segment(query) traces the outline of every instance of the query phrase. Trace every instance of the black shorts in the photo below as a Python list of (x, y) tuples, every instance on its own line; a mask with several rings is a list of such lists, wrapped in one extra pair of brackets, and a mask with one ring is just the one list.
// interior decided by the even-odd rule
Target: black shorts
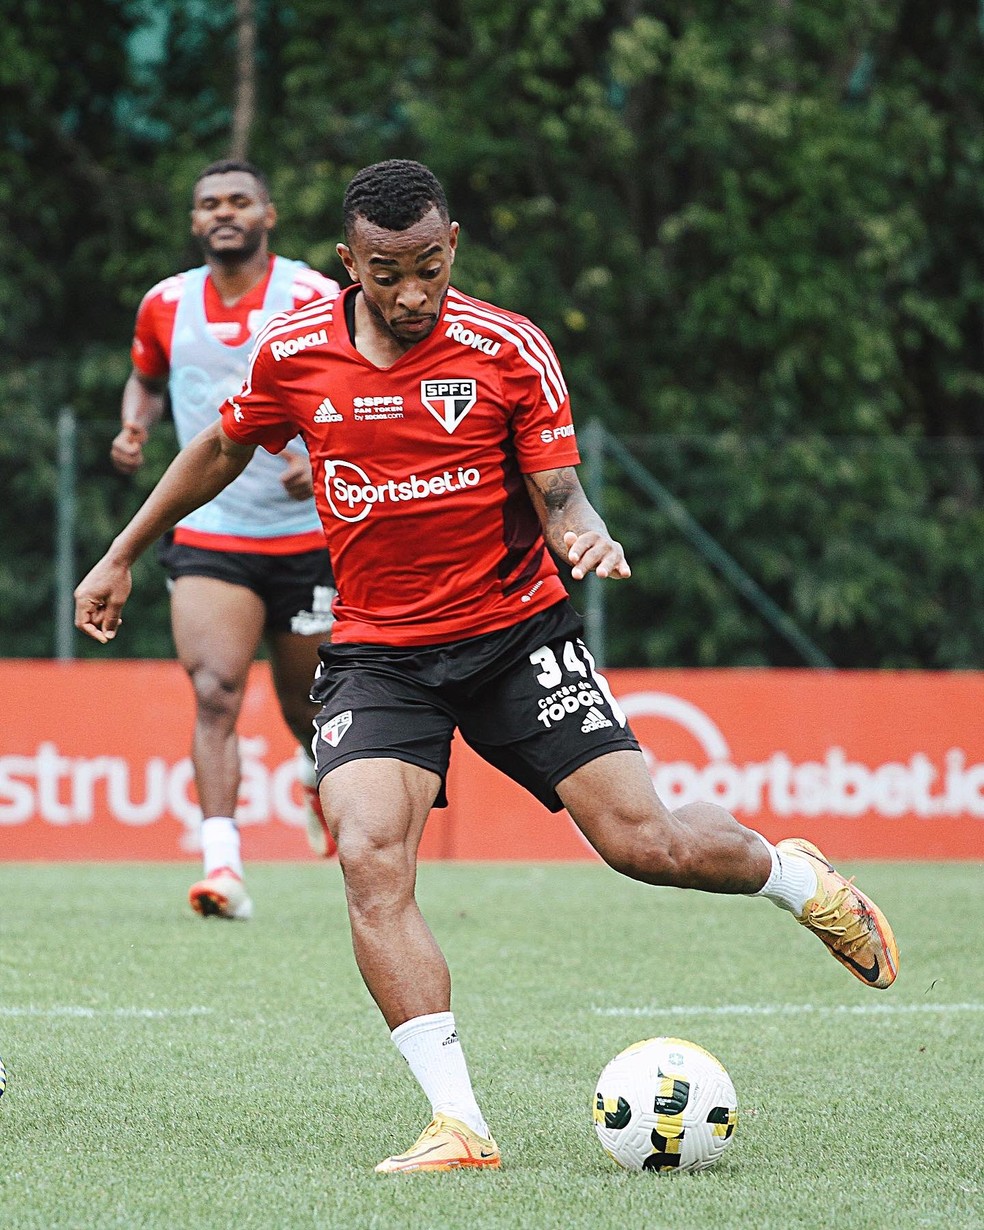
[(248, 588), (260, 597), (266, 608), (265, 631), (327, 636), (332, 626), (331, 602), (335, 595), (333, 576), (327, 548), (287, 555), (218, 551), (174, 543), (172, 534), (167, 534), (158, 543), (157, 554), (171, 581), (183, 576), (209, 577)]
[(315, 721), (318, 733), (314, 741), (318, 780), (346, 761), (389, 757), (429, 769), (442, 779), (436, 806), (447, 806), (445, 783), (454, 729), (480, 756), (530, 792), (553, 812), (563, 807), (554, 787), (576, 769), (608, 751), (640, 748), (602, 675), (598, 674), (581, 636), (584, 626), (567, 600), (517, 625), (478, 637), (434, 646), (402, 648), (345, 643), (320, 647), (322, 661), (311, 698), (323, 706)]

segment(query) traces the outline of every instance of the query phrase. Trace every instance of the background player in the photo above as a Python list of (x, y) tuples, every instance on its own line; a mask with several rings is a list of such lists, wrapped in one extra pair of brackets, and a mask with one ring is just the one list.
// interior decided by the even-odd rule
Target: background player
[[(188, 517), (161, 544), (159, 555), (169, 575), (172, 629), (178, 656), (193, 685), (196, 709), (192, 756), (203, 819), (201, 829), (204, 878), (190, 888), (190, 904), (200, 914), (243, 919), (253, 911), (244, 883), (236, 810), (240, 781), (240, 761), (236, 726), (250, 665), (265, 636), (281, 712), (304, 752), (302, 775), (313, 812), (308, 826), (312, 845), (327, 854), (327, 836), (316, 795), (310, 748), (315, 707), (308, 698), (320, 643), (330, 631), (333, 581), (320, 521), (314, 504), (309, 456), (299, 440), (276, 456), (259, 454), (231, 486)], [(117, 469), (130, 475), (143, 464), (143, 445), (162, 414), (166, 388), (181, 445), (217, 418), (218, 406), (242, 384), (254, 335), (274, 313), (338, 294), (338, 283), (298, 262), (271, 254), (267, 242), (277, 216), (262, 172), (247, 162), (221, 161), (204, 168), (194, 185), (191, 230), (204, 253), (205, 265), (167, 278), (149, 291), (139, 307), (131, 353), (133, 368), (122, 397), (122, 429), (112, 443), (111, 456)]]
[(448, 284), (459, 236), (437, 179), (421, 164), (398, 160), (363, 169), (348, 186), (340, 255), (355, 284), (337, 300), (276, 318), (258, 340), (245, 387), (222, 407), (223, 423), (207, 429), (176, 459), (147, 502), (76, 591), (76, 625), (101, 641), (114, 636), (130, 586), (129, 564), (172, 521), (214, 494), (247, 464), (257, 443), (276, 453), (300, 431), (321, 475), (315, 491), (338, 576), (337, 618), (315, 694), (323, 700), (316, 743), (322, 803), (338, 843), (357, 963), (400, 1049), (431, 1103), (433, 1119), (413, 1147), (378, 1164), (382, 1173), (499, 1166), (500, 1154), (473, 1093), (453, 1014), (449, 970), (415, 900), (417, 850), (430, 807), (445, 803), (444, 785), (455, 728), (480, 754), (555, 810), (564, 805), (589, 842), (614, 869), (646, 883), (765, 897), (793, 913), (865, 985), (885, 988), (895, 980), (898, 949), (884, 915), (808, 843), (790, 838), (775, 847), (715, 804), (695, 803), (670, 811), (657, 797), (641, 751), (604, 678), (597, 673), (548, 547), (570, 565), (572, 577), (628, 578), (626, 557), (580, 489), (569, 398), (555, 354), (543, 333), (523, 317), (462, 294)]

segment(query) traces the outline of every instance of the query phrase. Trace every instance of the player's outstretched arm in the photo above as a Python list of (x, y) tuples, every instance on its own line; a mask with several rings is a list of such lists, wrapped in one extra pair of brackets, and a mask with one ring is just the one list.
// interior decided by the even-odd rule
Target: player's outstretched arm
[(198, 435), (177, 455), (145, 502), (98, 562), (75, 590), (75, 626), (103, 644), (113, 638), (120, 622), (120, 614), (131, 590), (130, 567), (144, 550), (183, 517), (213, 498), (242, 472), (254, 452), (254, 447), (235, 443), (227, 438), (218, 419)]
[(629, 577), (631, 572), (620, 544), (611, 537), (602, 519), (590, 504), (572, 466), (525, 475), (527, 488), (541, 523), (546, 541), (556, 556), (570, 561), (572, 578), (579, 581), (593, 571), (602, 578), (620, 579)]

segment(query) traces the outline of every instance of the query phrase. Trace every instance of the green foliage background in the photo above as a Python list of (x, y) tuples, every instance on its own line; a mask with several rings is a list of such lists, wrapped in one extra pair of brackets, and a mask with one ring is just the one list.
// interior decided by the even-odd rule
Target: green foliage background
[[(353, 170), (385, 156), (420, 157), (440, 174), (464, 234), (455, 280), (465, 290), (530, 314), (551, 336), (564, 362), (580, 424), (595, 416), (627, 445), (839, 667), (978, 667), (984, 655), (981, 438), (984, 434), (984, 212), (984, 43), (981, 12), (954, 0), (668, 0), (511, 0), (256, 1), (260, 105), (249, 154), (269, 171), (280, 214), (276, 248), (342, 278), (334, 253), (342, 191)], [(21, 0), (0, 2), (0, 310), (4, 361), (0, 375), (0, 654), (50, 654), (55, 413), (66, 402), (80, 414), (80, 572), (97, 557), (166, 461), (171, 441), (161, 433), (153, 466), (136, 484), (117, 478), (105, 461), (126, 373), (129, 334), (140, 297), (158, 278), (199, 261), (187, 235), (187, 204), (196, 171), (228, 150), (233, 79), (233, 0)], [(636, 580), (608, 594), (611, 663), (666, 665), (799, 664), (795, 654), (615, 469), (606, 470), (606, 514), (629, 549)], [(169, 654), (163, 583), (152, 559), (143, 561), (118, 654)]]

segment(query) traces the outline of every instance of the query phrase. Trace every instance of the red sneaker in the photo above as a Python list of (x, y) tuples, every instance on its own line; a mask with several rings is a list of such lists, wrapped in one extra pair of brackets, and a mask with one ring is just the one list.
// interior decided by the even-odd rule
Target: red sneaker
[(204, 917), (217, 917), (236, 920), (246, 920), (252, 917), (253, 905), (246, 891), (242, 877), (229, 867), (221, 867), (214, 870), (202, 880), (193, 885), (189, 891), (189, 901), (194, 911)]

